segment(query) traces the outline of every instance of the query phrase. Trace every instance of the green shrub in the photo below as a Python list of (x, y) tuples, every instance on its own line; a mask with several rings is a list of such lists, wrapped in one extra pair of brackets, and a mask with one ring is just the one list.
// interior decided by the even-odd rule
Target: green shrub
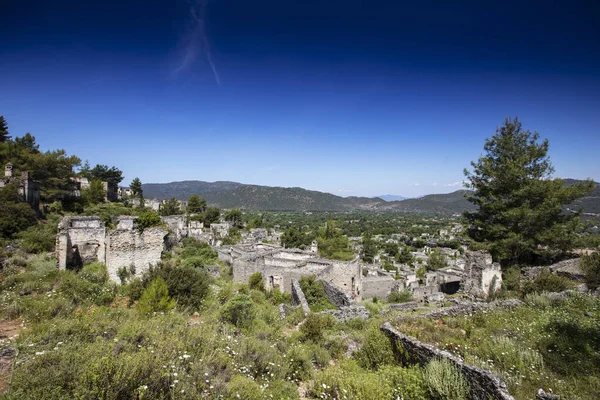
[[(371, 316), (376, 316), (380, 314), (383, 309), (383, 304), (377, 300), (377, 302), (373, 301), (365, 300), (360, 303), (367, 309), (367, 310)], [(377, 298), (372, 298), (375, 299)]]
[(217, 251), (212, 248), (208, 243), (200, 241), (190, 237), (182, 239), (182, 250), (180, 251), (180, 255), (182, 259), (187, 259), (193, 257), (201, 257), (204, 261), (203, 265), (208, 265), (216, 263), (218, 259), (218, 255)]
[(521, 375), (526, 375), (534, 371), (541, 371), (544, 366), (543, 357), (539, 352), (526, 346), (511, 338), (504, 336), (495, 336), (488, 340), (483, 341), (480, 345), (482, 356), (488, 360), (493, 360), (495, 367), (503, 371), (511, 371), (514, 373), (518, 371)]
[(290, 304), (292, 303), (292, 299), (291, 294), (279, 291), (280, 290), (271, 290), (266, 293), (266, 297), (270, 300), (272, 304), (276, 305), (283, 304)]
[(537, 277), (524, 283), (522, 291), (524, 295), (528, 293), (555, 292), (560, 292), (574, 287), (574, 284), (568, 279), (554, 274), (547, 268), (543, 268)]
[(146, 210), (140, 214), (137, 220), (137, 226), (139, 231), (142, 232), (147, 228), (155, 226), (159, 226), (163, 224), (158, 213), (152, 210)]
[(322, 340), (324, 335), (325, 330), (331, 328), (334, 324), (333, 318), (329, 315), (325, 314), (321, 314), (311, 313), (306, 318), (304, 322), (300, 327), (301, 339), (304, 341), (309, 341), (318, 342)]
[(27, 261), (24, 257), (17, 255), (15, 255), (11, 257), (6, 261), (6, 267), (9, 269), (15, 270), (15, 271), (19, 269), (24, 268), (27, 266)]
[(407, 289), (400, 291), (391, 291), (386, 300), (390, 303), (402, 303), (409, 302), (413, 300), (412, 293)]
[(244, 376), (237, 375), (229, 382), (228, 389), (228, 396), (225, 398), (232, 400), (237, 400), (241, 399), (248, 400), (262, 400), (264, 397), (261, 389), (259, 385), (253, 380), (249, 378)]
[(177, 267), (167, 263), (156, 267), (152, 267), (143, 275), (141, 280), (133, 280), (129, 286), (128, 292), (131, 302), (140, 299), (141, 293), (140, 287), (146, 289), (156, 278), (160, 278), (166, 283), (170, 297), (174, 299), (181, 307), (189, 307), (195, 309), (199, 309), (210, 292), (210, 285), (212, 278), (206, 271), (199, 269), (194, 269), (181, 267)]
[(521, 289), (521, 271), (519, 266), (513, 266), (503, 271), (502, 279), (502, 290), (509, 291), (519, 292)]
[(315, 378), (311, 386), (310, 391), (313, 398), (343, 399), (380, 400), (409, 399), (414, 400), (425, 400), (430, 398), (428, 394), (427, 387), (423, 379), (423, 375), (419, 367), (404, 368), (397, 366), (386, 366), (375, 372), (362, 369), (354, 360), (345, 360), (335, 365), (324, 369), (315, 373)]
[(582, 256), (581, 263), (581, 269), (584, 274), (584, 277), (587, 288), (591, 291), (596, 291), (600, 286), (600, 253), (594, 253), (594, 254)]
[[(20, 232), (36, 225), (37, 221), (36, 215), (29, 204), (20, 202), (4, 201), (1, 199), (2, 195), (0, 192), (0, 202), (2, 205), (0, 208), (0, 236), (2, 237), (9, 238)], [(8, 190), (7, 187), (3, 187), (0, 191)]]
[(220, 304), (223, 304), (227, 302), (233, 295), (234, 290), (234, 286), (232, 282), (228, 281), (223, 283), (217, 293), (216, 296)]
[(250, 297), (245, 294), (238, 294), (228, 301), (221, 310), (220, 316), (221, 320), (232, 324), (239, 328), (250, 326), (255, 316), (256, 312), (255, 307)]
[(292, 345), (286, 354), (286, 358), (288, 363), (286, 379), (297, 382), (306, 380), (310, 377), (313, 368), (311, 358), (308, 349), (302, 346)]
[(60, 279), (57, 284), (57, 291), (63, 295), (75, 305), (93, 304), (98, 306), (105, 305), (109, 305), (114, 299), (116, 292), (115, 287), (88, 281), (84, 279), (73, 271), (68, 271), (60, 276)]
[(524, 300), (525, 303), (535, 308), (541, 309), (545, 309), (551, 306), (551, 301), (546, 292), (539, 293), (533, 292), (534, 293), (529, 293), (525, 295)]
[(438, 250), (436, 249), (431, 252), (427, 261), (427, 270), (434, 271), (448, 266), (448, 263), (445, 256), (441, 254), (442, 253)]
[(259, 290), (264, 291), (263, 277), (261, 272), (256, 272), (251, 275), (250, 275), (248, 284), (250, 289)]
[(122, 266), (117, 269), (117, 275), (119, 278), (122, 285), (125, 284), (130, 277), (131, 275), (130, 269), (126, 266)]
[(37, 253), (50, 252), (54, 250), (56, 241), (56, 235), (58, 223), (58, 217), (50, 218), (48, 221), (41, 221), (37, 224), (17, 234), (19, 246), (22, 250), (28, 253)]
[(95, 262), (89, 264), (85, 264), (79, 273), (80, 278), (96, 284), (103, 284), (107, 282), (109, 277), (107, 269), (105, 263)]
[(311, 359), (317, 367), (322, 368), (328, 366), (331, 359), (331, 355), (329, 351), (324, 347), (318, 344), (313, 344), (309, 346)]
[(265, 388), (263, 399), (295, 400), (299, 399), (298, 389), (297, 386), (290, 382), (279, 379), (280, 380), (271, 381), (266, 389)]
[(167, 285), (163, 278), (157, 277), (152, 282), (143, 292), (137, 306), (138, 312), (143, 315), (148, 315), (154, 312), (167, 312), (175, 307), (175, 300), (170, 299)]
[(469, 389), (468, 385), (459, 369), (446, 359), (434, 359), (425, 366), (424, 377), (432, 397), (437, 399), (460, 400), (468, 399)]
[(314, 275), (302, 276), (299, 281), (300, 286), (312, 312), (318, 312), (329, 309), (337, 309), (328, 299), (326, 295), (323, 282), (319, 280), (318, 281)]
[(365, 340), (361, 349), (353, 354), (361, 367), (374, 370), (384, 365), (391, 365), (395, 364), (395, 358), (389, 338), (382, 333), (378, 326), (373, 326), (368, 331)]

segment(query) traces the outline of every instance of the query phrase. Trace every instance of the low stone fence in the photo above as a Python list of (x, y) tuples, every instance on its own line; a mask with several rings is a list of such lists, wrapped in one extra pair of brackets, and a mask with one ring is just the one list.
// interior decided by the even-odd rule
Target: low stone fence
[(337, 321), (344, 322), (355, 318), (366, 319), (370, 318), (370, 314), (364, 306), (356, 304), (352, 304), (354, 305), (340, 307), (336, 310), (328, 310), (322, 311), (322, 313), (332, 315)]
[(483, 369), (465, 364), (462, 360), (445, 351), (439, 349), (431, 345), (425, 344), (416, 339), (403, 334), (393, 328), (388, 321), (382, 325), (381, 329), (384, 334), (390, 338), (397, 361), (403, 363), (424, 365), (434, 359), (445, 358), (460, 370), (469, 385), (470, 391), (469, 398), (475, 400), (486, 400), (490, 399), (499, 400), (515, 400), (508, 392), (506, 385), (502, 380), (492, 373)]
[(423, 318), (432, 318), (436, 319), (444, 317), (452, 317), (472, 314), (481, 311), (491, 310), (499, 308), (502, 309), (508, 309), (517, 307), (523, 304), (519, 299), (509, 299), (507, 300), (499, 300), (488, 303), (482, 302), (460, 302), (456, 305), (428, 312), (413, 316), (402, 316), (397, 318), (397, 320)]
[(309, 314), (311, 312), (308, 304), (304, 294), (301, 288), (298, 280), (292, 280), (292, 300), (293, 304), (301, 306), (303, 310), (305, 315)]

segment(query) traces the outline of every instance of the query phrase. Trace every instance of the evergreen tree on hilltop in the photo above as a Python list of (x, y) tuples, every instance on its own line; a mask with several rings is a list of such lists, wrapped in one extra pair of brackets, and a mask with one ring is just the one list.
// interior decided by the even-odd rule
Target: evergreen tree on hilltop
[(8, 129), (8, 125), (4, 117), (5, 116), (0, 116), (0, 143), (2, 143), (8, 141), (11, 137), (9, 134)]
[(465, 217), (470, 224), (469, 235), (474, 240), (488, 245), (495, 259), (500, 261), (503, 265), (526, 264), (547, 262), (572, 248), (576, 232), (580, 226), (580, 219), (578, 215), (565, 213), (562, 207), (592, 191), (593, 183), (589, 181), (569, 186), (564, 185), (563, 179), (552, 179), (553, 167), (548, 156), (549, 143), (547, 139), (539, 143), (539, 133), (523, 130), (521, 122), (517, 118), (513, 119), (508, 118), (490, 139), (487, 139), (484, 148), (486, 153), (476, 162), (471, 163), (473, 171), (464, 170), (467, 180), (467, 187), (473, 191), (466, 194), (468, 200), (478, 207), (476, 211), (464, 213)]
[(130, 188), (134, 197), (143, 197), (143, 193), (142, 184), (141, 180), (137, 177), (135, 178), (134, 178), (130, 184)]

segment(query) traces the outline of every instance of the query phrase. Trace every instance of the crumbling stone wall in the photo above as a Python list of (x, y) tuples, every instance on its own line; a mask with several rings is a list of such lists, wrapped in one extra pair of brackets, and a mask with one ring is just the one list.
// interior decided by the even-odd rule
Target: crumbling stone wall
[(105, 262), (105, 247), (106, 229), (99, 217), (89, 216), (84, 217), (64, 217), (58, 225), (56, 244), (57, 263), (59, 269), (75, 268), (80, 266), (85, 262)]
[(426, 296), (427, 296), (440, 292), (440, 288), (439, 285), (430, 285), (428, 286), (424, 286), (414, 287), (412, 290), (412, 295), (413, 299), (420, 301), (424, 300)]
[(380, 298), (386, 298), (389, 294), (397, 285), (397, 281), (393, 277), (389, 276), (368, 276), (363, 278), (362, 283), (363, 290), (362, 295), (363, 298), (371, 298), (376, 296)]
[(330, 302), (337, 307), (350, 306), (353, 302), (352, 298), (343, 290), (336, 285), (332, 283), (322, 280), (323, 284), (325, 293)]
[(278, 289), (287, 293), (292, 293), (292, 280), (298, 280), (303, 276), (314, 275), (318, 278), (336, 285), (346, 292), (354, 299), (359, 299), (362, 291), (362, 270), (360, 264), (353, 262), (341, 262), (322, 259), (307, 252), (276, 249), (268, 251), (249, 252), (245, 254), (241, 251), (236, 254), (236, 246), (219, 252), (220, 259), (232, 263), (233, 275), (233, 281), (237, 283), (247, 283), (251, 274), (261, 272), (267, 290)]
[(140, 274), (160, 261), (165, 237), (169, 232), (161, 227), (146, 228), (141, 234), (137, 228), (137, 219), (133, 217), (118, 217), (116, 228), (108, 233), (100, 217), (65, 217), (59, 224), (56, 243), (57, 262), (59, 269), (81, 266), (83, 262), (101, 262), (106, 264), (110, 278), (116, 282), (120, 282), (117, 272), (120, 267), (134, 267), (136, 274)]
[(311, 312), (308, 304), (304, 294), (302, 290), (298, 280), (293, 280), (291, 285), (292, 287), (291, 293), (292, 297), (292, 301), (294, 305), (300, 305), (303, 310), (305, 315), (309, 314)]
[(502, 281), (502, 275), (499, 263), (493, 263), (492, 257), (490, 253), (486, 251), (472, 251), (466, 253), (466, 263), (463, 278), (462, 289), (467, 293), (480, 297), (487, 297), (492, 287), (495, 291), (500, 288)]
[(161, 227), (156, 227), (148, 228), (140, 233), (137, 228), (137, 223), (135, 219), (131, 218), (127, 218), (119, 221), (117, 228), (109, 232), (107, 236), (107, 249), (106, 264), (110, 279), (119, 282), (118, 273), (119, 268), (124, 267), (131, 268), (138, 275), (142, 274), (149, 269), (151, 265), (155, 265), (160, 261), (165, 237), (168, 232)]
[(442, 358), (446, 359), (461, 371), (470, 388), (469, 398), (475, 400), (486, 400), (490, 399), (501, 400), (515, 400), (509, 393), (505, 383), (498, 377), (489, 371), (466, 364), (460, 359), (445, 351), (439, 349), (431, 345), (425, 344), (416, 339), (403, 334), (393, 328), (388, 321), (382, 325), (381, 330), (391, 341), (396, 358), (398, 362), (404, 363), (425, 365), (432, 360)]

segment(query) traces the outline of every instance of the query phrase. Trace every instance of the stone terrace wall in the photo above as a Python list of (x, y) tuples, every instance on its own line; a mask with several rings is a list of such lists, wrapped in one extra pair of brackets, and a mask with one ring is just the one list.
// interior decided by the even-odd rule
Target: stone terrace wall
[(433, 346), (422, 343), (414, 338), (405, 335), (397, 331), (387, 322), (381, 326), (382, 332), (390, 338), (395, 355), (399, 362), (424, 365), (434, 359), (441, 358), (445, 358), (460, 370), (468, 383), (470, 388), (470, 393), (469, 398), (475, 400), (486, 400), (490, 399), (499, 400), (514, 400), (508, 391), (505, 383), (495, 375), (490, 372), (477, 367), (468, 365), (458, 358), (445, 351), (440, 350)]
[(301, 288), (298, 280), (292, 280), (292, 300), (295, 305), (300, 305), (303, 309), (305, 316), (311, 312), (308, 304), (304, 294)]

